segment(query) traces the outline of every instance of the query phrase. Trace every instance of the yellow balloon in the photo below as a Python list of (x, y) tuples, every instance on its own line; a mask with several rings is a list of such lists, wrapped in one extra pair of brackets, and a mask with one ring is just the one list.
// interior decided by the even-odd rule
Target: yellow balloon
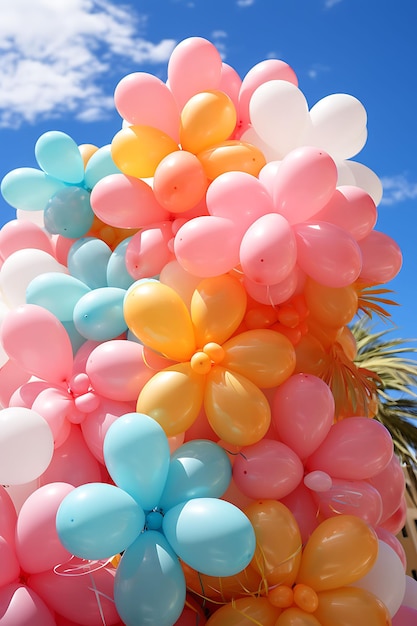
[(154, 280), (135, 283), (127, 293), (124, 302), (124, 315), (127, 326), (142, 343), (172, 360), (177, 361), (188, 361), (196, 349), (194, 331), (189, 312), (185, 304), (176, 291), (167, 285)]
[(181, 111), (180, 142), (183, 149), (195, 154), (209, 147), (228, 139), (232, 134), (236, 126), (237, 116), (236, 110), (232, 100), (227, 94), (221, 91), (208, 91), (199, 93), (190, 98)]
[(153, 176), (157, 167), (164, 157), (180, 148), (171, 137), (159, 129), (150, 126), (140, 125), (125, 127), (115, 135), (111, 143), (111, 155), (114, 162), (119, 169), (126, 175), (138, 178), (149, 178)]
[(209, 576), (193, 569), (185, 563), (181, 562), (181, 566), (183, 570), (188, 590), (193, 592), (202, 598), (208, 598), (216, 602), (222, 603), (226, 603), (238, 598), (258, 594), (262, 587), (262, 580), (259, 574), (250, 567), (246, 567), (245, 569), (233, 576), (219, 577)]
[(292, 375), (295, 367), (295, 352), (293, 344), (283, 334), (267, 329), (255, 329), (238, 334), (222, 345), (226, 355), (222, 362), (222, 366), (246, 377), (260, 388), (271, 388), (279, 385)]
[[(390, 626), (392, 622), (388, 611), (385, 605), (372, 593), (363, 589), (352, 587), (343, 587), (338, 589), (325, 591), (319, 593), (319, 604), (318, 608), (314, 613), (322, 626), (333, 626), (336, 624), (342, 624), (348, 626)], [(389, 571), (385, 574), (389, 577)]]
[(322, 521), (311, 535), (304, 549), (300, 567), (296, 581), (308, 585), (316, 591), (323, 591), (349, 585), (366, 575), (375, 563), (378, 552), (378, 538), (373, 529), (364, 521), (360, 518), (352, 515), (338, 515)]
[(181, 363), (157, 372), (144, 386), (139, 394), (136, 408), (137, 412), (148, 415), (160, 424), (168, 438), (182, 433), (190, 427), (197, 417), (202, 406), (204, 390), (204, 377), (194, 373), (189, 363)]
[(228, 443), (243, 447), (260, 441), (267, 432), (270, 425), (271, 417), (270, 406), (266, 397), (257, 386), (245, 377), (230, 371), (218, 365), (214, 365), (207, 376), (204, 398), (204, 406), (209, 423), (220, 439)]
[(88, 162), (91, 157), (98, 149), (98, 147), (93, 144), (82, 144), (78, 146), (79, 150), (83, 159), (84, 167), (86, 166)]
[(301, 558), (302, 541), (300, 531), (296, 519), (290, 510), (283, 504), (275, 500), (263, 500), (249, 504), (243, 511), (251, 522), (255, 532), (257, 545), (254, 557), (250, 564), (267, 582), (269, 586), (278, 585), (286, 585), (291, 586), (295, 581)]
[(206, 626), (252, 626), (256, 625), (269, 626), (275, 626), (277, 619), (281, 613), (280, 609), (272, 606), (265, 597), (248, 597), (235, 600), (229, 604), (223, 606), (217, 610), (207, 621)]
[[(300, 609), (295, 607), (290, 607), (292, 608), (287, 609), (281, 614), (276, 622), (275, 626), (322, 626), (322, 623), (315, 617), (311, 614), (305, 612)], [(331, 626), (336, 626), (336, 621), (335, 623)]]
[(318, 283), (311, 278), (307, 278), (304, 288), (304, 294), (309, 311), (311, 316), (315, 318), (319, 323), (329, 327), (337, 329), (350, 323), (357, 312), (358, 306), (358, 293), (353, 285), (338, 288), (330, 287)]
[(203, 279), (194, 290), (191, 300), (191, 318), (195, 328), (196, 343), (201, 349), (206, 344), (210, 342), (221, 344), (228, 339), (239, 326), (245, 314), (247, 301), (246, 291), (240, 282), (229, 274)]
[(249, 143), (238, 140), (226, 140), (198, 153), (197, 156), (202, 164), (206, 175), (209, 180), (213, 180), (223, 173), (231, 171), (242, 171), (257, 176), (266, 163), (265, 157), (260, 149)]

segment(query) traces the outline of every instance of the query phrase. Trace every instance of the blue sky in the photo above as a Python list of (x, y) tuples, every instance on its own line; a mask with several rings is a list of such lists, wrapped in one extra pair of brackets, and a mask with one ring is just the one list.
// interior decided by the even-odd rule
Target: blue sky
[[(417, 47), (415, 40), (417, 5), (414, 0), (210, 0), (142, 0), (122, 2), (115, 0), (0, 0), (0, 179), (12, 169), (25, 166), (37, 167), (33, 148), (40, 135), (49, 130), (60, 130), (69, 134), (79, 144), (107, 145), (121, 126), (121, 120), (114, 107), (113, 94), (117, 83), (127, 74), (137, 71), (149, 72), (165, 80), (169, 56), (177, 42), (192, 36), (206, 37), (217, 46), (225, 61), (243, 77), (254, 65), (267, 58), (280, 58), (292, 67), (310, 106), (331, 93), (348, 93), (359, 99), (368, 113), (368, 141), (355, 159), (372, 169), (383, 182), (384, 196), (378, 208), (377, 228), (394, 238), (403, 250), (404, 263), (401, 272), (389, 285), (395, 292), (394, 297), (401, 306), (392, 310), (396, 337), (417, 337), (416, 296), (417, 255), (416, 248), (417, 218)], [(15, 211), (0, 198), (0, 226), (15, 217)]]

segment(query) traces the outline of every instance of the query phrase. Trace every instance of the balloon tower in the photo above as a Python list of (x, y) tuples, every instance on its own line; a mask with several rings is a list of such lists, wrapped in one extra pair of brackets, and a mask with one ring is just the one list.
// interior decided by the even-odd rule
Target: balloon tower
[(33, 148), (38, 166), (12, 169), (1, 181), (1, 194), (17, 215), (0, 230), (1, 345), (0, 366), (0, 626), (407, 626), (417, 623), (416, 582), (406, 575), (405, 553), (397, 537), (406, 516), (404, 476), (389, 433), (377, 419), (379, 376), (355, 365), (356, 344), (349, 325), (358, 316), (380, 312), (384, 287), (400, 270), (403, 256), (395, 240), (375, 227), (383, 188), (375, 172), (354, 159), (367, 141), (367, 113), (359, 99), (344, 93), (330, 94), (310, 107), (289, 64), (272, 58), (257, 63), (243, 78), (223, 60), (215, 45), (202, 37), (191, 37), (178, 43), (168, 61), (166, 82), (141, 70), (121, 78), (113, 94), (121, 126), (106, 145), (78, 144), (68, 134), (54, 129), (41, 135)]

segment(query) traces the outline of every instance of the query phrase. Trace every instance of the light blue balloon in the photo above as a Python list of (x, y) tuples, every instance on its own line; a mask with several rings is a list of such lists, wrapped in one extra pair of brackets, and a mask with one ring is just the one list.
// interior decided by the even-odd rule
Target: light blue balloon
[(73, 311), (76, 304), (81, 297), (90, 291), (90, 288), (84, 283), (73, 276), (57, 272), (46, 272), (35, 277), (28, 285), (26, 291), (26, 304), (38, 304), (52, 313), (61, 321), (73, 321)]
[(117, 610), (125, 626), (171, 626), (176, 623), (182, 612), (186, 597), (186, 585), (184, 576), (177, 557), (163, 535), (157, 531), (145, 531), (137, 539), (124, 553), (116, 571), (114, 590), (114, 597)]
[(58, 179), (70, 184), (82, 184), (84, 177), (84, 162), (80, 151), (75, 141), (66, 133), (59, 131), (48, 131), (39, 137), (35, 145), (35, 157), (40, 167), (48, 174)]
[(240, 509), (229, 502), (214, 498), (194, 498), (185, 503), (179, 504), (167, 511), (163, 519), (163, 531), (170, 545), (180, 558), (191, 567), (205, 574), (213, 576), (232, 576), (244, 569), (250, 562), (253, 557), (256, 545), (255, 532), (249, 520)]
[(111, 155), (111, 143), (98, 149), (89, 159), (85, 168), (85, 184), (86, 188), (91, 189), (103, 178), (109, 175), (121, 173), (119, 168), (115, 164)]
[(76, 488), (65, 497), (59, 506), (56, 517), (56, 529), (60, 540), (64, 546), (71, 554), (86, 559), (105, 559), (121, 552), (134, 542), (143, 529), (145, 518), (144, 512), (135, 500), (125, 492), (117, 487), (106, 483), (87, 483)]
[(52, 234), (58, 234), (70, 239), (76, 239), (85, 235), (90, 229), (94, 220), (94, 214), (91, 208), (89, 192), (82, 188), (73, 186), (58, 190), (49, 200), (46, 205), (44, 212), (44, 224), (47, 231)]
[(109, 259), (107, 266), (107, 275), (106, 277), (108, 286), (115, 286), (123, 288), (127, 290), (136, 280), (131, 276), (127, 270), (125, 261), (126, 249), (132, 237), (129, 237), (122, 241), (114, 250)]
[(127, 331), (127, 327), (123, 312), (123, 307), (125, 290), (114, 287), (102, 287), (102, 288), (91, 290), (80, 298), (74, 307), (73, 316), (73, 321), (77, 330), (84, 338), (96, 341), (106, 341), (118, 337)]
[(167, 479), (170, 459), (170, 452), (168, 440), (163, 429), (155, 420), (148, 416), (140, 413), (128, 413), (112, 423), (105, 436), (103, 448), (104, 459), (110, 475), (115, 483), (130, 494), (141, 506), (145, 512), (157, 507)]
[(92, 289), (109, 286), (120, 286), (118, 285), (108, 285), (107, 280), (107, 265), (112, 253), (111, 249), (103, 240), (93, 237), (84, 237), (75, 242), (69, 250), (67, 260), (68, 269), (72, 276), (76, 277), (87, 285)]
[(2, 179), (1, 186), (1, 193), (5, 201), (13, 207), (17, 209), (28, 211), (43, 211), (51, 197), (60, 190), (66, 188), (65, 183), (49, 176), (42, 171), (34, 168), (25, 167), (12, 170)]
[(222, 496), (228, 488), (232, 475), (231, 465), (225, 450), (214, 442), (207, 440), (193, 440), (182, 445), (172, 454), (167, 481), (159, 505), (165, 511), (177, 504), (184, 502), (192, 498), (212, 497), (216, 498)]

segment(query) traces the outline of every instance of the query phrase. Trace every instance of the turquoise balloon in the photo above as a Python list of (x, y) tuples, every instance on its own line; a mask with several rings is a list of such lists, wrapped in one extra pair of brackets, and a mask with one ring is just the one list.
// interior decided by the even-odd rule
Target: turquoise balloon
[(47, 203), (44, 212), (44, 224), (47, 231), (52, 234), (57, 234), (70, 239), (76, 239), (85, 235), (90, 229), (94, 220), (94, 214), (91, 208), (90, 201), (90, 194), (84, 189), (80, 187), (65, 187), (54, 194)]
[(115, 483), (130, 494), (141, 506), (145, 512), (157, 507), (167, 479), (170, 459), (170, 450), (168, 440), (161, 426), (149, 416), (138, 413), (128, 413), (111, 424), (105, 436), (103, 448), (104, 459), (110, 475)]
[(108, 260), (106, 277), (108, 286), (115, 286), (123, 288), (127, 290), (136, 280), (131, 276), (127, 270), (125, 260), (127, 246), (131, 239), (131, 237), (129, 237), (122, 241), (115, 249)]
[(128, 331), (123, 312), (123, 306), (125, 294), (125, 290), (113, 287), (102, 287), (102, 288), (91, 290), (80, 298), (74, 307), (73, 316), (73, 321), (78, 332), (87, 339), (95, 341), (106, 341), (118, 337)]
[(105, 242), (100, 239), (92, 237), (85, 237), (75, 242), (69, 250), (67, 260), (68, 269), (72, 276), (76, 277), (87, 285), (92, 289), (109, 286), (120, 286), (118, 285), (108, 285), (107, 280), (107, 268), (108, 262), (112, 254), (112, 250)]
[(216, 498), (222, 496), (228, 488), (232, 475), (231, 465), (227, 454), (222, 447), (211, 441), (205, 440), (193, 440), (182, 445), (172, 454), (167, 481), (160, 502), (160, 507), (165, 511), (178, 504), (193, 498), (211, 497)]
[(44, 172), (58, 179), (70, 184), (81, 184), (84, 179), (84, 164), (82, 156), (76, 143), (70, 136), (63, 132), (59, 131), (48, 131), (39, 137), (35, 145), (35, 156), (39, 165)]
[(90, 158), (87, 163), (85, 170), (85, 187), (91, 190), (103, 177), (113, 174), (121, 173), (119, 169), (114, 162), (111, 155), (111, 145), (109, 144), (98, 149)]
[(171, 626), (176, 623), (182, 612), (186, 597), (186, 585), (183, 573), (177, 557), (163, 535), (157, 531), (146, 531), (139, 536), (133, 544), (126, 549), (116, 571), (114, 590), (114, 598), (117, 610), (125, 626)]
[(249, 520), (239, 508), (229, 502), (213, 498), (194, 498), (185, 503), (179, 504), (167, 511), (163, 519), (163, 531), (172, 548), (183, 561), (196, 570), (211, 576), (232, 576), (244, 569), (250, 562), (254, 554), (256, 542), (254, 530)]
[(56, 194), (59, 190), (66, 188), (65, 183), (49, 176), (42, 171), (34, 168), (25, 167), (12, 170), (2, 179), (1, 186), (1, 193), (5, 201), (14, 208), (26, 211), (43, 211), (51, 197)]
[(61, 321), (72, 321), (74, 308), (80, 298), (90, 291), (90, 288), (84, 283), (73, 276), (57, 272), (48, 272), (37, 276), (28, 284), (26, 291), (26, 302), (29, 304), (36, 304), (48, 310), (52, 313)]
[(94, 560), (108, 558), (121, 552), (134, 542), (143, 529), (145, 518), (144, 512), (135, 500), (125, 492), (117, 487), (106, 483), (89, 483), (77, 487), (64, 498), (58, 509), (56, 517), (56, 529), (60, 540), (66, 549), (72, 554), (81, 558)]

